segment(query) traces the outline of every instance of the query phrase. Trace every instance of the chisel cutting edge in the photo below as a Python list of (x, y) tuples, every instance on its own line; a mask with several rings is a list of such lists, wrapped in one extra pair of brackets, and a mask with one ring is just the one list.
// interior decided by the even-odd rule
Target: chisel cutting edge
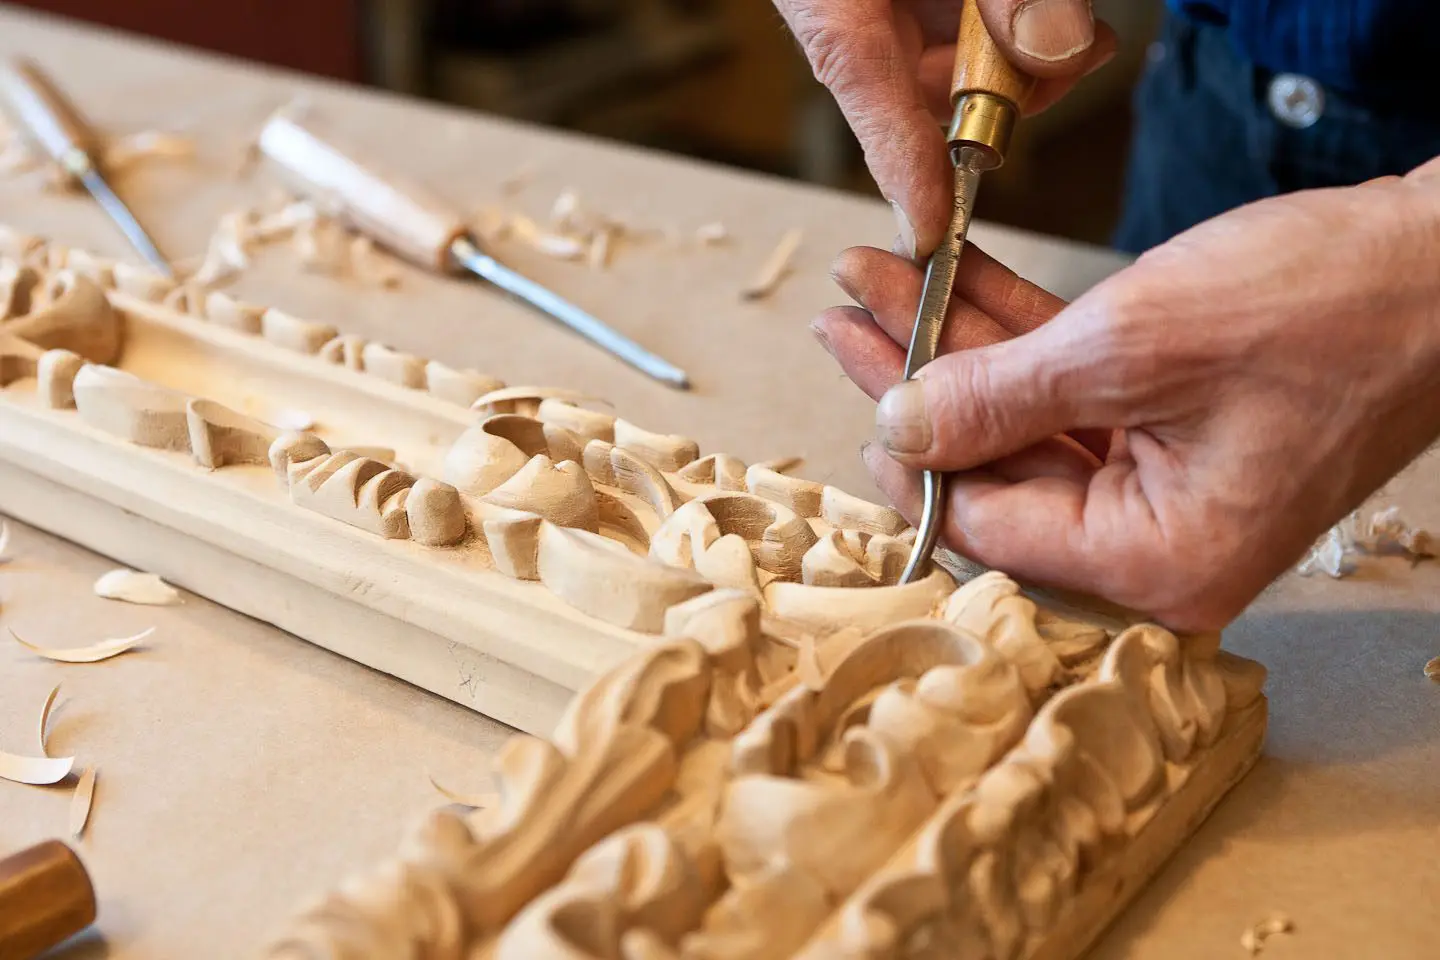
[[(905, 379), (911, 379), (937, 355), (960, 258), (964, 250), (982, 172), (1001, 166), (1019, 113), (1033, 83), (1007, 61), (985, 28), (975, 0), (963, 0), (951, 92), (954, 109), (948, 139), (954, 170), (952, 215), (944, 239), (928, 261), (924, 285), (904, 369)], [(943, 520), (944, 476), (936, 471), (923, 472), (923, 505), (917, 536), (900, 582), (911, 583), (927, 572)]]
[(149, 264), (165, 276), (172, 276), (171, 268), (134, 216), (106, 182), (97, 163), (95, 138), (79, 114), (47, 79), (35, 64), (18, 58), (0, 67), (0, 88), (18, 119), (38, 144), (60, 167), (66, 177), (83, 185)]

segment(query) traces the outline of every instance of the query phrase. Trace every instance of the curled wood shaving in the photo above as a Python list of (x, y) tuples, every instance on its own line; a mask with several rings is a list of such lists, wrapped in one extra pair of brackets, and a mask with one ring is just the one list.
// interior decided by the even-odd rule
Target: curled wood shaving
[(69, 818), (69, 827), (72, 838), (79, 841), (88, 822), (92, 808), (95, 783), (99, 769), (92, 764), (81, 773), (72, 797)]
[(67, 663), (94, 663), (122, 654), (132, 649), (154, 632), (153, 627), (128, 637), (106, 639), (83, 647), (67, 648), (48, 648), (39, 646), (22, 638), (11, 628), (6, 628), (14, 640), (22, 646), (34, 653), (48, 660)]
[(56, 758), (23, 756), (0, 750), (0, 779), (32, 785), (47, 785), (57, 783), (69, 775), (74, 763), (74, 757)]
[(1408, 557), (1413, 562), (1436, 556), (1436, 547), (1432, 535), (1426, 530), (1413, 526), (1404, 519), (1398, 506), (1391, 506), (1372, 515), (1366, 523), (1363, 536), (1358, 543), (1368, 552), (1377, 555), (1400, 555)]
[(106, 573), (97, 580), (94, 586), (95, 593), (103, 598), (147, 605), (169, 605), (179, 603), (181, 598), (179, 593), (155, 574), (144, 573), (126, 569), (118, 569)]
[(781, 282), (791, 272), (791, 262), (803, 239), (803, 231), (794, 227), (785, 234), (765, 262), (749, 286), (742, 290), (742, 298), (748, 300), (762, 299), (771, 295)]
[(697, 228), (694, 233), (695, 240), (704, 246), (714, 246), (726, 243), (730, 238), (728, 230), (724, 224), (719, 221), (705, 224)]
[(117, 173), (144, 160), (189, 160), (195, 153), (194, 142), (190, 137), (158, 131), (144, 131), (109, 139), (101, 149), (100, 166), (108, 173)]
[(453, 803), (478, 809), (493, 809), (499, 805), (498, 793), (490, 792), (469, 795), (450, 790), (438, 782), (433, 775), (427, 773), (427, 777), (433, 788), (448, 800)]
[(528, 217), (516, 216), (510, 222), (511, 232), (515, 237), (540, 252), (557, 259), (572, 260), (581, 258), (586, 253), (586, 245), (583, 239), (570, 235), (544, 230)]
[(46, 745), (48, 724), (52, 709), (60, 689), (60, 684), (57, 684), (51, 691), (43, 705), (38, 728), (38, 735), (41, 757), (48, 757), (48, 750)]
[(1440, 657), (1436, 657), (1428, 661), (1424, 668), (1424, 673), (1427, 678), (1437, 683), (1440, 683)]
[(306, 201), (287, 202), (278, 210), (255, 218), (247, 233), (246, 240), (256, 243), (265, 243), (290, 238), (301, 224), (314, 222), (320, 215), (313, 203)]
[(1241, 935), (1240, 944), (1251, 956), (1258, 955), (1264, 948), (1265, 942), (1272, 936), (1291, 933), (1294, 926), (1290, 918), (1277, 914), (1247, 928)]
[(36, 785), (54, 784), (68, 776), (74, 764), (74, 757), (52, 758), (44, 755), (44, 730), (59, 686), (49, 694), (42, 709), (40, 723), (42, 746), (42, 757), (32, 757), (0, 751), (0, 778), (14, 782)]
[(241, 210), (223, 215), (209, 241), (204, 259), (198, 268), (189, 278), (190, 282), (206, 287), (216, 286), (235, 277), (250, 266), (250, 259), (246, 247), (253, 215), (249, 212)]

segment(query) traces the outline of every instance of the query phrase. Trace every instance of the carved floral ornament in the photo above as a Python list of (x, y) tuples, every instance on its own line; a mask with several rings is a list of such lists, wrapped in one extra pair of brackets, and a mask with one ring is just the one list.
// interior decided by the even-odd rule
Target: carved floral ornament
[[(269, 469), (293, 506), (423, 550), (481, 554), (499, 576), (536, 581), (586, 614), (657, 638), (576, 697), (552, 738), (514, 737), (497, 758), (498, 807), (428, 816), (392, 861), (352, 877), (298, 917), (264, 955), (293, 960), (556, 958), (572, 960), (763, 960), (773, 958), (1063, 958), (1077, 956), (1255, 759), (1265, 729), (1264, 668), (1218, 650), (1218, 636), (1179, 638), (1154, 624), (1119, 625), (1043, 608), (998, 571), (959, 584), (939, 565), (916, 584), (896, 585), (913, 534), (894, 511), (767, 467), (700, 452), (688, 438), (648, 432), (561, 391), (522, 391), (290, 317), (0, 230), (0, 387), (33, 376), (45, 405), (134, 444), (188, 454), (198, 469)], [(481, 417), (450, 446), (437, 477), (422, 477), (381, 456), (331, 446), (315, 433), (292, 432), (116, 369), (128, 308), (153, 303), (446, 400), (479, 404)]]

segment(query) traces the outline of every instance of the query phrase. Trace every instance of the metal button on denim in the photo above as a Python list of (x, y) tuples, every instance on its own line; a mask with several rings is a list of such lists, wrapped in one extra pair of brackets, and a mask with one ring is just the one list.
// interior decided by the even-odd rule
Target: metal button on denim
[(1300, 74), (1286, 73), (1275, 76), (1269, 84), (1267, 98), (1269, 109), (1276, 119), (1285, 125), (1298, 129), (1310, 127), (1319, 120), (1323, 113), (1325, 104), (1324, 89), (1312, 78)]

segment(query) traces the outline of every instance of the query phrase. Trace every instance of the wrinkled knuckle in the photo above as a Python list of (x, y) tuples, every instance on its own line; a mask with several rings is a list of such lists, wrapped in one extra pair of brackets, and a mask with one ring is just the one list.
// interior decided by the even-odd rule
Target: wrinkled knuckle
[(857, 81), (878, 65), (887, 69), (893, 66), (893, 46), (882, 29), (864, 24), (838, 23), (829, 18), (807, 17), (804, 31), (797, 31), (816, 80), (837, 95), (853, 89)]

